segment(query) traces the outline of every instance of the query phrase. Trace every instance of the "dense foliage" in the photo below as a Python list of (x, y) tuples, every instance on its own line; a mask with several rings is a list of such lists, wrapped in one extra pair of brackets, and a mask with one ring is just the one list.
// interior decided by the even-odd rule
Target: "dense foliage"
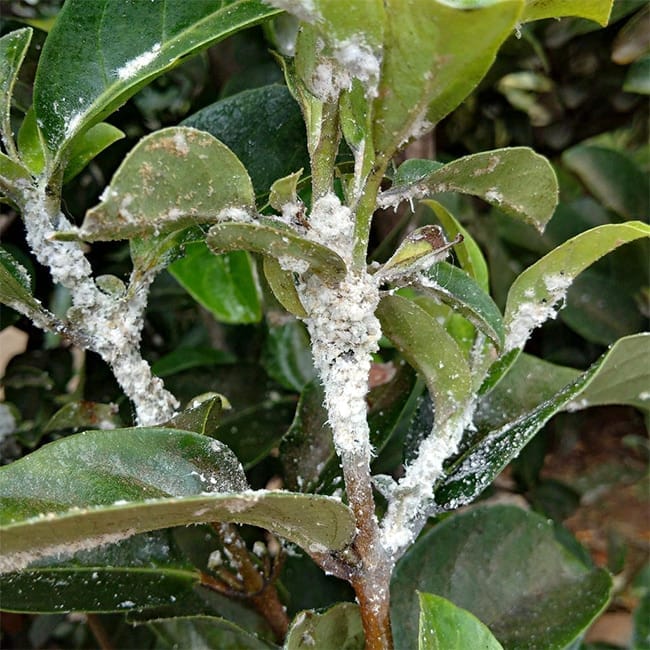
[[(16, 1), (2, 18), (0, 45), (0, 190), (4, 204), (0, 258), (0, 325), (29, 332), (29, 346), (7, 366), (0, 415), (1, 609), (38, 615), (14, 643), (38, 647), (49, 637), (61, 647), (88, 647), (90, 629), (100, 647), (401, 648), (579, 648), (585, 631), (611, 600), (612, 579), (552, 517), (567, 505), (541, 488), (539, 433), (555, 414), (620, 403), (648, 413), (648, 289), (647, 64), (647, 9), (642, 2), (536, 0), (309, 1), (205, 0), (198, 2), (71, 0), (26, 6)], [(454, 512), (489, 494), (495, 478), (519, 456), (509, 472), (539, 512), (487, 502)], [(68, 611), (85, 612), (87, 626), (71, 628)], [(647, 633), (640, 613), (635, 648)]]

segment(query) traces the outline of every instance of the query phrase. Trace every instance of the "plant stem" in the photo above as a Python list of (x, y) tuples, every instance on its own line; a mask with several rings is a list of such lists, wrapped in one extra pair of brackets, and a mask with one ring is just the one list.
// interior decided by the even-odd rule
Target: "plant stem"
[(386, 163), (378, 163), (373, 169), (366, 182), (362, 193), (356, 206), (354, 206), (355, 218), (355, 234), (353, 254), (353, 260), (354, 268), (358, 270), (365, 268), (366, 262), (372, 217), (376, 208), (377, 198), (378, 192), (386, 170)]
[(312, 177), (312, 205), (320, 198), (326, 195), (332, 189), (334, 164), (338, 150), (340, 138), (338, 110), (337, 102), (322, 103), (322, 112), (320, 119), (318, 131), (313, 143), (310, 143), (310, 153)]
[(234, 526), (230, 524), (215, 524), (214, 528), (219, 535), (223, 544), (231, 565), (241, 577), (242, 595), (248, 599), (256, 610), (261, 614), (268, 623), (277, 641), (282, 643), (288, 630), (289, 620), (285, 608), (280, 600), (275, 585), (265, 577), (252, 560), (245, 543)]
[(390, 599), (390, 578), (392, 566), (380, 540), (380, 531), (375, 513), (375, 505), (372, 491), (370, 470), (367, 460), (352, 456), (342, 459), (342, 463), (348, 501), (354, 513), (357, 524), (357, 533), (353, 545), (361, 559), (361, 565), (352, 577), (351, 582), (359, 603), (366, 640), (366, 650), (389, 650), (393, 647), (389, 613)]

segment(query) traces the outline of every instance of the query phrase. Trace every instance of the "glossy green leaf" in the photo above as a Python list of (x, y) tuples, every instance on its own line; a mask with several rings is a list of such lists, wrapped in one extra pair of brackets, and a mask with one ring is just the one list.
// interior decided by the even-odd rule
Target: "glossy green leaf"
[(623, 87), (624, 92), (643, 94), (644, 95), (650, 95), (650, 55), (646, 55), (633, 63), (628, 70)]
[(423, 269), (437, 261), (446, 258), (451, 244), (447, 243), (441, 228), (434, 225), (426, 225), (409, 233), (391, 257), (383, 266), (380, 271), (381, 275), (389, 279), (395, 279), (398, 283), (402, 276), (406, 279), (410, 279), (418, 274)]
[(32, 105), (25, 115), (18, 132), (17, 141), (20, 157), (23, 163), (30, 171), (34, 176), (39, 174), (44, 170), (46, 157), (45, 148), (37, 123), (34, 109)]
[(314, 379), (316, 374), (313, 364), (310, 345), (310, 339), (304, 324), (296, 320), (292, 319), (287, 322), (279, 324), (270, 324), (262, 353), (262, 364), (268, 374), (286, 388), (300, 393), (307, 384)]
[(438, 161), (426, 159), (418, 159), (412, 158), (404, 161), (398, 168), (392, 180), (394, 186), (408, 185), (423, 180), (433, 172), (444, 166), (444, 163)]
[(623, 255), (611, 254), (603, 262), (585, 270), (574, 280), (567, 294), (566, 304), (560, 313), (561, 320), (587, 341), (607, 346), (620, 338), (640, 331), (647, 327), (648, 320), (643, 311), (643, 304), (640, 299), (649, 282), (647, 260), (650, 253), (650, 247), (640, 248), (643, 262), (641, 267), (634, 264), (634, 255), (632, 251), (620, 251)]
[(506, 351), (523, 347), (531, 332), (548, 319), (555, 316), (557, 303), (562, 301), (574, 278), (586, 268), (605, 255), (625, 243), (650, 236), (650, 226), (640, 222), (628, 222), (620, 224), (608, 224), (591, 229), (568, 240), (543, 257), (518, 276), (509, 290), (504, 319), (507, 334)]
[(199, 578), (197, 570), (182, 557), (174, 545), (171, 531), (157, 531), (134, 536), (117, 544), (106, 546), (98, 550), (77, 552), (69, 561), (43, 563), (18, 573), (0, 574), (0, 585), (3, 595), (3, 609), (10, 611), (52, 613), (61, 611), (108, 612), (123, 612), (128, 610), (168, 606), (180, 599), (196, 601), (197, 597), (193, 592)]
[(284, 177), (280, 178), (273, 182), (270, 189), (269, 202), (272, 208), (281, 212), (284, 205), (288, 203), (296, 204), (298, 201), (297, 186), (303, 172), (302, 168), (300, 170)]
[(575, 410), (579, 408), (612, 404), (627, 404), (643, 410), (650, 410), (650, 333), (643, 333), (623, 338), (616, 342), (605, 356), (596, 374), (576, 398), (566, 406), (564, 410)]
[(471, 647), (486, 650), (503, 650), (503, 646), (497, 641), (489, 630), (481, 621), (468, 611), (456, 606), (447, 599), (428, 593), (418, 593), (420, 610), (418, 642), (418, 649), (423, 650), (464, 650)]
[(159, 235), (146, 235), (142, 237), (137, 236), (130, 238), (129, 244), (131, 257), (133, 263), (136, 282), (141, 278), (154, 275), (176, 260), (181, 258), (185, 251), (185, 246), (190, 243), (204, 240), (204, 232), (198, 225), (183, 229)]
[(187, 127), (172, 127), (157, 131), (141, 140), (128, 155), (115, 174), (100, 203), (87, 212), (78, 236), (89, 241), (124, 239), (132, 236), (180, 230), (189, 226), (230, 218), (246, 218), (246, 212), (254, 209), (253, 189), (245, 168), (229, 149), (209, 134)]
[(39, 124), (46, 142), (55, 159), (66, 145), (80, 132), (88, 128), (116, 109), (152, 79), (175, 66), (184, 58), (242, 29), (258, 23), (278, 12), (259, 0), (211, 0), (179, 4), (160, 1), (124, 4), (121, 0), (99, 0), (89, 3), (84, 0), (73, 0), (65, 4), (47, 38), (40, 60), (35, 82), (34, 101)]
[(11, 124), (11, 105), (14, 86), (22, 63), (30, 43), (33, 31), (31, 28), (23, 28), (8, 33), (0, 38), (0, 131), (6, 152), (15, 153), (15, 149)]
[(170, 265), (168, 270), (196, 301), (204, 307), (218, 320), (226, 323), (239, 324), (260, 322), (262, 316), (261, 305), (261, 294), (253, 261), (247, 251), (235, 251), (221, 255), (214, 255), (202, 241), (185, 245), (185, 256)]
[(316, 491), (321, 481), (329, 482), (338, 474), (338, 459), (333, 445), (331, 429), (328, 422), (328, 416), (324, 406), (324, 392), (320, 381), (314, 381), (307, 385), (301, 393), (293, 421), (281, 443), (280, 454), (286, 484), (289, 489), (307, 492)]
[(488, 71), (500, 46), (514, 29), (523, 7), (523, 0), (489, 0), (469, 6), (461, 1), (417, 0), (406, 8), (401, 0), (385, 1), (386, 27), (380, 86), (374, 107), (375, 119), (373, 137), (376, 151), (387, 159), (410, 138), (422, 135), (461, 103)]
[(203, 347), (187, 347), (181, 346), (157, 360), (152, 366), (152, 370), (154, 374), (160, 377), (168, 376), (186, 370), (203, 366), (210, 366), (234, 363), (237, 357), (227, 352), (213, 348)]
[[(572, 373), (568, 369), (557, 372), (557, 385), (545, 385), (538, 380), (530, 385), (540, 390), (539, 399), (534, 406), (522, 413), (517, 405), (510, 405), (498, 395), (494, 398), (495, 407), (513, 408), (513, 418), (489, 431), (482, 431), (480, 439), (446, 470), (447, 475), (436, 489), (434, 499), (441, 511), (451, 510), (472, 501), (481, 494), (510, 461), (518, 455), (523, 448), (553, 415), (563, 410), (574, 410), (601, 403), (610, 403), (609, 398), (615, 398), (625, 403), (636, 403), (647, 409), (647, 395), (642, 386), (648, 375), (644, 362), (647, 357), (647, 335), (638, 335), (620, 340), (586, 371), (571, 380)], [(498, 413), (492, 415), (490, 398), (483, 398), (477, 417), (478, 422), (491, 420), (497, 422), (503, 419)], [(607, 397), (605, 380), (612, 381), (612, 395)], [(634, 355), (640, 355), (639, 363), (631, 360)], [(588, 390), (592, 382), (596, 382), (592, 394)], [(617, 371), (621, 373), (620, 378), (611, 379)], [(602, 380), (597, 380), (601, 371), (605, 374)], [(512, 379), (516, 380), (519, 375), (518, 369)], [(565, 379), (571, 382), (561, 385)]]
[(292, 263), (299, 261), (307, 262), (312, 272), (319, 274), (325, 279), (335, 281), (345, 274), (345, 263), (339, 255), (329, 248), (300, 236), (282, 224), (277, 224), (268, 219), (261, 219), (254, 223), (234, 222), (220, 223), (211, 227), (206, 240), (209, 248), (216, 254), (236, 250), (247, 250), (275, 258), (282, 264), (285, 259)]
[(70, 553), (123, 539), (140, 532), (204, 521), (228, 521), (264, 527), (306, 548), (341, 548), (349, 542), (354, 532), (354, 520), (348, 508), (339, 502), (328, 498), (279, 492), (247, 492), (244, 475), (236, 458), (226, 447), (214, 439), (184, 431), (158, 428), (138, 428), (107, 431), (92, 431), (67, 437), (48, 445), (0, 470), (0, 515), (2, 538), (1, 568), (6, 572), (18, 570), (45, 556)]
[(296, 407), (296, 401), (294, 397), (281, 397), (273, 396), (272, 400), (268, 399), (247, 408), (231, 411), (222, 420), (219, 427), (211, 435), (230, 447), (246, 469), (250, 469), (268, 456), (272, 449), (277, 448), (290, 426)]
[(468, 275), (464, 271), (445, 262), (437, 262), (420, 276), (413, 286), (426, 295), (430, 295), (450, 306), (468, 320), (491, 340), (497, 349), (501, 349), (504, 344), (504, 329), (502, 316), (498, 308), (490, 296)]
[(603, 26), (607, 25), (614, 0), (527, 0), (521, 20), (526, 22), (548, 18), (558, 18), (568, 16), (583, 18), (595, 21)]
[[(410, 650), (415, 647), (418, 633), (417, 590), (438, 595), (479, 617), (506, 650), (562, 650), (584, 632), (609, 602), (612, 579), (605, 570), (586, 565), (557, 541), (553, 524), (536, 514), (511, 506), (484, 506), (446, 519), (420, 538), (397, 565), (391, 585), (391, 615), (396, 650)], [(464, 648), (485, 647), (474, 642), (459, 646), (440, 646), (446, 648)]]
[(74, 140), (69, 152), (68, 157), (67, 164), (64, 175), (64, 183), (67, 183), (80, 173), (90, 161), (116, 141), (121, 139), (126, 136), (121, 130), (107, 123), (103, 122), (95, 125)]
[(474, 421), (479, 431), (489, 431), (505, 425), (532, 411), (540, 404), (553, 398), (556, 393), (579, 377), (582, 371), (554, 364), (528, 354), (520, 354), (507, 373), (494, 389), (480, 399)]
[(456, 343), (438, 322), (412, 301), (398, 295), (387, 295), (382, 298), (376, 313), (381, 323), (383, 332), (397, 347), (409, 363), (423, 375), (430, 393), (434, 399), (436, 411), (436, 426), (443, 426), (449, 419), (458, 415), (471, 398), (471, 382), (469, 369), (463, 354)]
[(263, 271), (268, 284), (279, 303), (290, 313), (298, 317), (306, 317), (307, 314), (301, 301), (296, 288), (294, 280), (294, 274), (290, 271), (283, 270), (276, 258), (265, 256), (263, 260)]
[(646, 217), (650, 209), (650, 182), (647, 175), (636, 163), (623, 153), (616, 150), (594, 145), (578, 145), (565, 151), (562, 156), (563, 163), (578, 176), (592, 194), (606, 207), (613, 210), (626, 219), (641, 219)]
[(328, 648), (340, 650), (363, 650), (365, 638), (358, 605), (353, 603), (340, 603), (324, 612), (305, 611), (298, 614), (290, 627), (283, 649), (288, 650), (306, 650), (311, 647), (320, 648)]
[(382, 207), (393, 206), (405, 199), (418, 199), (438, 193), (452, 191), (477, 196), (508, 214), (533, 225), (541, 231), (552, 216), (558, 201), (558, 186), (555, 174), (548, 160), (526, 147), (514, 147), (473, 154), (460, 158), (437, 169), (422, 179), (410, 185), (394, 187), (381, 194), (379, 200)]
[(184, 120), (183, 124), (208, 132), (228, 146), (244, 164), (251, 178), (256, 195), (267, 195), (273, 182), (303, 168), (309, 169), (309, 160), (306, 143), (305, 127), (299, 107), (285, 86), (271, 85), (238, 93), (210, 105)]
[(22, 203), (23, 198), (23, 193), (22, 188), (30, 187), (32, 183), (31, 175), (27, 169), (4, 154), (0, 151), (0, 196), (4, 195), (18, 204)]
[(118, 414), (118, 407), (114, 404), (105, 404), (94, 402), (82, 401), (80, 402), (71, 402), (65, 405), (52, 416), (44, 427), (43, 432), (49, 432), (70, 429), (78, 430), (83, 428), (96, 429), (113, 429), (121, 426), (121, 421)]
[(47, 313), (38, 300), (32, 295), (32, 279), (25, 267), (12, 255), (4, 248), (0, 246), (0, 303), (8, 306), (20, 313), (28, 316), (37, 322), (43, 323), (52, 319), (51, 315)]
[(213, 648), (239, 650), (277, 650), (278, 646), (259, 638), (243, 628), (230, 621), (209, 616), (195, 616), (191, 617), (171, 617), (167, 620), (153, 621), (148, 624), (155, 630), (158, 638), (156, 650), (176, 650), (180, 648)]
[(198, 396), (187, 405), (186, 409), (173, 416), (163, 427), (184, 430), (211, 436), (216, 429), (222, 417), (224, 410), (230, 409), (230, 404), (224, 396), (214, 393), (208, 393)]
[(463, 241), (454, 246), (454, 253), (462, 269), (475, 279), (484, 291), (489, 292), (489, 271), (483, 253), (474, 239), (470, 234), (451, 213), (441, 204), (433, 200), (423, 200), (423, 204), (433, 211), (443, 228), (448, 238), (452, 240), (459, 235), (463, 236)]

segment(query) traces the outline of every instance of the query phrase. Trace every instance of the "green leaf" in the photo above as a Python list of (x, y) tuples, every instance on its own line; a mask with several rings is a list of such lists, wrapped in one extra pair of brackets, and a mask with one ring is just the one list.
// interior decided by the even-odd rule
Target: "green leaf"
[(3, 608), (8, 611), (50, 613), (73, 610), (88, 612), (122, 612), (132, 609), (163, 607), (181, 598), (196, 600), (193, 590), (199, 579), (198, 571), (174, 547), (171, 531), (157, 531), (134, 536), (117, 544), (107, 546), (98, 550), (77, 552), (68, 562), (52, 562), (30, 568), (18, 573), (0, 574), (0, 585), (3, 595)]
[(4, 154), (0, 151), (0, 195), (4, 195), (19, 205), (24, 201), (24, 189), (30, 187), (32, 183), (32, 177), (27, 169)]
[(390, 279), (401, 279), (400, 275), (407, 279), (417, 275), (422, 268), (447, 257), (449, 248), (453, 245), (447, 242), (440, 227), (433, 225), (426, 225), (408, 234), (391, 257), (380, 270), (380, 274)]
[(293, 203), (295, 204), (299, 201), (297, 191), (297, 185), (303, 173), (303, 168), (294, 173), (278, 179), (271, 184), (269, 199), (269, 203), (274, 210), (282, 211), (283, 206), (288, 203)]
[(195, 242), (185, 246), (185, 256), (171, 264), (168, 270), (196, 301), (208, 310), (218, 321), (233, 324), (255, 323), (260, 321), (262, 316), (261, 305), (261, 294), (252, 259), (246, 251), (235, 251), (217, 256), (210, 251), (204, 242)]
[(182, 124), (208, 132), (228, 146), (244, 164), (251, 178), (257, 196), (267, 194), (273, 182), (302, 168), (309, 169), (309, 160), (306, 143), (305, 127), (299, 107), (286, 86), (270, 85), (239, 93), (212, 104), (184, 120)]
[(413, 158), (405, 161), (399, 166), (392, 180), (394, 186), (410, 185), (424, 179), (432, 173), (444, 166), (444, 163), (438, 161), (426, 159), (417, 159)]
[(154, 374), (160, 377), (168, 376), (186, 370), (203, 366), (210, 366), (234, 363), (237, 359), (234, 355), (217, 349), (205, 347), (189, 347), (181, 346), (157, 360), (152, 366), (152, 370)]
[(229, 409), (230, 405), (227, 399), (223, 396), (219, 394), (210, 392), (198, 396), (192, 400), (185, 410), (172, 417), (163, 427), (190, 431), (204, 435), (212, 436), (222, 418), (223, 411)]
[(219, 427), (211, 435), (227, 445), (236, 455), (247, 470), (259, 463), (268, 456), (272, 449), (277, 448), (287, 431), (293, 418), (296, 407), (296, 401), (294, 397), (276, 398), (259, 403), (241, 410), (234, 410), (223, 419)]
[(344, 650), (363, 650), (365, 638), (358, 605), (353, 603), (340, 603), (324, 612), (304, 611), (299, 613), (293, 621), (288, 633), (283, 650), (306, 650), (310, 647)]
[(115, 142), (125, 137), (125, 134), (119, 129), (107, 123), (103, 122), (95, 125), (74, 140), (69, 152), (68, 157), (67, 164), (64, 175), (64, 183), (67, 183), (80, 173), (92, 159)]
[(28, 109), (20, 126), (17, 137), (17, 142), (21, 160), (34, 176), (41, 173), (45, 166), (46, 150), (36, 120), (35, 112), (33, 106)]
[(620, 224), (608, 224), (591, 229), (570, 239), (550, 252), (520, 274), (513, 283), (508, 294), (504, 320), (506, 328), (506, 350), (521, 349), (534, 329), (556, 314), (556, 303), (561, 302), (574, 278), (586, 268), (611, 251), (628, 242), (650, 236), (650, 226), (640, 222), (628, 222)]
[(16, 154), (11, 125), (11, 104), (14, 86), (21, 66), (30, 43), (33, 31), (31, 28), (23, 28), (8, 33), (0, 39), (0, 131), (6, 151), (11, 155)]
[(521, 354), (496, 387), (480, 399), (475, 417), (475, 423), (479, 431), (487, 431), (497, 429), (533, 410), (540, 404), (553, 398), (557, 392), (578, 378), (582, 372), (575, 369), (550, 363), (528, 354)]
[(562, 155), (562, 161), (570, 170), (574, 172), (598, 201), (626, 219), (644, 219), (650, 210), (650, 182), (646, 173), (631, 159), (622, 152), (595, 145), (579, 145), (566, 150)]
[(626, 75), (623, 87), (624, 92), (633, 93), (646, 95), (650, 95), (650, 55), (646, 55), (633, 63), (629, 68)]
[(298, 317), (305, 318), (307, 314), (303, 306), (297, 291), (294, 280), (294, 274), (290, 271), (283, 270), (276, 258), (265, 256), (263, 259), (263, 271), (268, 284), (279, 303), (290, 313)]
[(642, 333), (623, 338), (616, 342), (605, 356), (596, 374), (580, 393), (566, 406), (564, 410), (575, 410), (579, 408), (612, 404), (627, 404), (646, 411), (650, 410), (650, 355), (650, 333)]
[(374, 142), (377, 153), (387, 159), (410, 138), (418, 136), (429, 130), (462, 102), (484, 76), (492, 64), (500, 46), (514, 29), (523, 7), (523, 0), (488, 0), (468, 6), (462, 1), (420, 0), (405, 7), (403, 0), (388, 0), (384, 3), (386, 15), (386, 29), (382, 67), (378, 96), (375, 100)]
[(450, 240), (455, 239), (460, 234), (463, 238), (462, 242), (454, 246), (454, 253), (462, 269), (475, 279), (485, 292), (489, 292), (489, 273), (486, 261), (481, 250), (475, 240), (453, 215), (441, 204), (433, 200), (425, 200), (421, 202), (433, 211)]
[(425, 593), (418, 593), (420, 610), (418, 646), (420, 650), (464, 650), (471, 647), (486, 650), (503, 650), (503, 646), (497, 641), (487, 627), (477, 618), (468, 611), (458, 607), (448, 600), (436, 595)]
[(526, 22), (548, 18), (558, 18), (566, 16), (572, 16), (596, 21), (603, 26), (607, 25), (614, 0), (526, 0), (524, 11), (521, 18), (522, 22)]
[(279, 492), (247, 491), (243, 472), (233, 453), (216, 440), (188, 432), (157, 428), (139, 428), (107, 431), (92, 431), (67, 437), (48, 445), (0, 470), (0, 517), (2, 536), (1, 569), (6, 572), (18, 570), (45, 556), (73, 552), (126, 538), (134, 534), (167, 527), (207, 521), (227, 521), (264, 527), (308, 549), (340, 549), (350, 541), (354, 532), (354, 519), (348, 508), (335, 499)]
[(445, 262), (438, 262), (420, 276), (413, 284), (417, 289), (426, 295), (430, 295), (450, 306), (468, 320), (491, 340), (499, 351), (505, 343), (503, 320), (500, 311), (490, 296), (468, 275), (464, 271)]
[(338, 281), (345, 273), (345, 264), (342, 258), (331, 249), (296, 234), (281, 223), (276, 223), (269, 219), (261, 219), (255, 223), (233, 222), (220, 223), (211, 227), (206, 240), (209, 248), (216, 254), (236, 250), (247, 250), (276, 258), (282, 264), (285, 259), (291, 263), (302, 260), (308, 263), (311, 271), (330, 281)]
[(426, 197), (438, 193), (451, 191), (474, 195), (497, 207), (507, 214), (531, 224), (541, 231), (552, 216), (558, 201), (558, 186), (555, 174), (548, 160), (526, 147), (513, 147), (474, 154), (460, 158), (437, 169), (427, 176), (409, 185), (393, 187), (380, 195), (379, 202), (383, 207), (394, 206), (403, 200)]
[(35, 80), (34, 101), (38, 121), (49, 150), (54, 156), (55, 163), (64, 148), (75, 136), (115, 110), (131, 96), (154, 78), (178, 64), (182, 59), (240, 30), (261, 22), (278, 11), (257, 0), (208, 0), (204, 2), (170, 3), (161, 1), (125, 4), (120, 0), (99, 0), (89, 3), (84, 0), (71, 0), (61, 10), (44, 46)]
[(307, 384), (314, 379), (316, 373), (313, 365), (310, 345), (309, 336), (303, 323), (293, 319), (281, 324), (270, 324), (262, 353), (262, 364), (268, 375), (286, 388), (300, 393)]
[(43, 431), (48, 432), (70, 429), (78, 430), (82, 428), (103, 429), (113, 429), (122, 425), (118, 413), (118, 407), (114, 404), (105, 404), (94, 402), (82, 401), (80, 402), (71, 402), (65, 405), (55, 413), (44, 426)]
[[(565, 379), (571, 382), (561, 386), (546, 386), (538, 381), (528, 385), (541, 391), (536, 404), (522, 413), (516, 404), (513, 408), (513, 418), (493, 429), (481, 432), (481, 437), (454, 463), (446, 471), (447, 475), (436, 490), (434, 498), (441, 511), (454, 509), (475, 499), (522, 449), (553, 415), (563, 410), (574, 410), (594, 404), (609, 403), (609, 398), (616, 398), (625, 403), (636, 403), (646, 409), (650, 396), (642, 386), (647, 384), (648, 372), (644, 364), (647, 354), (642, 348), (647, 345), (647, 334), (624, 338), (619, 341), (586, 371), (571, 380), (570, 368), (556, 372), (558, 385)], [(484, 398), (478, 413), (478, 421), (503, 420), (499, 415), (492, 416), (489, 398)], [(497, 395), (494, 399), (496, 408), (509, 406)], [(608, 397), (606, 381), (612, 381), (612, 395)], [(639, 362), (631, 363), (631, 355), (640, 355)], [(621, 371), (621, 376), (611, 380), (616, 371)], [(589, 386), (595, 381), (593, 393), (589, 393)], [(597, 380), (601, 371), (605, 373), (603, 379)], [(519, 375), (518, 370), (511, 381), (515, 381)], [(628, 363), (630, 368), (621, 369)], [(526, 399), (527, 404), (534, 400)]]
[[(420, 538), (397, 565), (391, 585), (391, 615), (396, 650), (409, 650), (415, 647), (418, 630), (417, 590), (438, 595), (479, 617), (506, 650), (531, 650), (535, 648), (562, 650), (585, 631), (609, 602), (611, 579), (605, 570), (585, 565), (557, 541), (552, 523), (536, 514), (511, 506), (484, 506), (446, 519)], [(476, 648), (485, 646), (471, 642), (442, 648)]]
[(134, 236), (180, 230), (189, 226), (229, 218), (248, 218), (245, 212), (254, 210), (253, 188), (245, 168), (229, 149), (209, 134), (187, 127), (173, 127), (157, 131), (141, 140), (128, 155), (118, 169), (104, 194), (101, 203), (87, 212), (78, 236), (88, 241), (124, 239)]
[(32, 279), (25, 267), (12, 255), (4, 248), (0, 246), (0, 303), (9, 306), (19, 312), (37, 320), (41, 318), (48, 318), (48, 314), (41, 304), (32, 294)]
[(241, 627), (230, 621), (211, 616), (194, 616), (190, 617), (171, 617), (167, 620), (153, 621), (149, 623), (158, 636), (156, 650), (176, 650), (180, 648), (212, 648), (240, 650), (271, 650), (279, 647), (257, 637)]
[(471, 397), (471, 382), (469, 368), (462, 352), (456, 343), (440, 324), (425, 311), (412, 301), (398, 295), (387, 295), (382, 298), (376, 313), (381, 323), (383, 332), (397, 347), (409, 363), (423, 375), (430, 393), (434, 400), (436, 412), (435, 429), (445, 425), (449, 419), (458, 417), (468, 403)]

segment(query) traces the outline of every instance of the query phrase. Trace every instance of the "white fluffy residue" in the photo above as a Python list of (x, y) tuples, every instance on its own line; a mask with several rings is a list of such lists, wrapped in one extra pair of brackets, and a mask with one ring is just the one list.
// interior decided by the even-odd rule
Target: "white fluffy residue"
[(348, 91), (352, 89), (353, 80), (358, 79), (365, 89), (366, 97), (373, 98), (377, 96), (381, 65), (381, 54), (374, 51), (367, 43), (362, 33), (358, 33), (340, 42), (325, 43), (322, 39), (318, 39), (316, 45), (317, 63), (310, 78), (305, 80), (312, 93), (322, 101), (328, 102), (336, 100), (342, 91)]
[(517, 308), (507, 327), (507, 332), (505, 350), (509, 351), (523, 347), (531, 332), (543, 324), (546, 320), (555, 318), (558, 310), (557, 304), (563, 300), (573, 280), (572, 275), (561, 273), (548, 274), (543, 279), (546, 292), (542, 297), (522, 302)]
[(396, 560), (419, 533), (428, 515), (426, 507), (433, 497), (432, 487), (442, 475), (444, 462), (456, 452), (464, 431), (473, 426), (472, 421), (476, 403), (472, 402), (464, 406), (459, 405), (458, 411), (441, 426), (435, 428), (431, 435), (424, 439), (419, 447), (417, 456), (406, 468), (404, 476), (393, 491), (393, 499), (390, 503), (387, 513), (382, 523), (382, 542), (385, 549)]
[(352, 252), (354, 228), (354, 218), (349, 208), (341, 203), (337, 196), (331, 192), (316, 201), (309, 218), (310, 229), (307, 234), (307, 238), (330, 248), (335, 251), (345, 260), (349, 260)]
[(247, 223), (253, 221), (253, 217), (244, 209), (237, 207), (231, 206), (220, 211), (218, 217), (219, 221), (230, 221)]
[(115, 297), (102, 292), (92, 279), (92, 269), (85, 256), (82, 248), (77, 242), (57, 241), (53, 237), (57, 232), (71, 230), (72, 224), (61, 214), (50, 217), (43, 194), (38, 189), (25, 204), (24, 217), (28, 244), (39, 262), (48, 268), (54, 281), (69, 289), (72, 297), (72, 307), (68, 315), (70, 326), (87, 341), (88, 348), (99, 354), (111, 367), (118, 382), (128, 397), (134, 402), (139, 424), (152, 425), (170, 418), (178, 404), (174, 397), (165, 389), (161, 380), (153, 376), (147, 362), (142, 359), (139, 349), (144, 310), (147, 302), (149, 284), (145, 283), (132, 297)]
[(503, 201), (503, 197), (502, 193), (495, 188), (489, 188), (485, 193), (485, 200), (492, 203), (496, 203), (500, 205)]
[(284, 10), (295, 16), (300, 20), (309, 23), (315, 23), (322, 19), (314, 4), (313, 0), (263, 0), (268, 4), (276, 8)]
[[(373, 98), (377, 96), (381, 65), (381, 58), (366, 42), (361, 34), (356, 34), (353, 38), (337, 43), (334, 49), (334, 58), (340, 65), (342, 70), (346, 72), (349, 77), (360, 81), (366, 90), (366, 95)], [(351, 81), (347, 81), (346, 89), (351, 88)]]
[(371, 365), (372, 355), (376, 350), (381, 333), (379, 322), (374, 314), (379, 298), (379, 293), (372, 277), (363, 272), (358, 275), (350, 275), (334, 286), (327, 285), (316, 275), (299, 282), (298, 291), (302, 302), (309, 316), (306, 323), (311, 336), (314, 362), (325, 388), (326, 404), (335, 444), (339, 454), (354, 453), (369, 457), (370, 451), (365, 398), (368, 388), (368, 377)]
[(130, 79), (138, 72), (154, 60), (160, 51), (161, 47), (160, 41), (153, 45), (151, 49), (131, 59), (114, 71), (115, 76), (124, 81)]
[(44, 558), (53, 557), (61, 559), (71, 556), (80, 551), (92, 549), (106, 545), (116, 543), (132, 536), (137, 532), (134, 528), (116, 533), (110, 533), (52, 545), (26, 551), (18, 551), (6, 553), (0, 556), (0, 574), (5, 573), (19, 571)]

